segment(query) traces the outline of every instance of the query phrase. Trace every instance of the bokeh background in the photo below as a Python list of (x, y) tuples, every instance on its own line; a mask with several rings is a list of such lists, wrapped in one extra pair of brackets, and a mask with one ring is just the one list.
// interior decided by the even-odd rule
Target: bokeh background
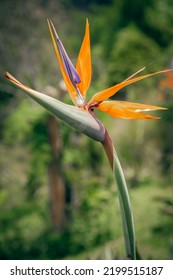
[[(54, 52), (47, 25), (47, 17), (52, 19), (69, 55), (75, 64), (84, 32), (86, 17), (90, 23), (93, 71), (92, 83), (88, 94), (88, 98), (94, 93), (123, 80), (142, 67), (148, 65), (147, 73), (173, 66), (173, 0), (55, 0), (0, 0), (0, 7), (0, 259), (123, 259), (125, 256), (119, 209), (115, 187), (107, 160), (100, 145), (62, 123), (57, 121), (38, 105), (28, 98), (19, 90), (10, 85), (3, 76), (4, 70), (8, 71), (25, 84), (70, 104), (70, 100), (64, 88), (61, 75)], [(158, 112), (162, 119), (158, 121), (135, 121), (114, 119), (102, 113), (96, 113), (106, 126), (113, 140), (121, 161), (128, 184), (134, 214), (137, 243), (140, 254), (143, 259), (172, 259), (173, 255), (173, 72), (148, 79), (129, 86), (112, 98), (169, 107), (168, 111)]]

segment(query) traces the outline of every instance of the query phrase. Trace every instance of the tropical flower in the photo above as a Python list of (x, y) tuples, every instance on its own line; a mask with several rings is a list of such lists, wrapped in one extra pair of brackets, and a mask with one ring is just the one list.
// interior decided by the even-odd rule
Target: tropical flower
[[(48, 25), (56, 55), (62, 74), (65, 83), (70, 96), (76, 108), (75, 109), (71, 106), (68, 112), (70, 119), (71, 112), (76, 112), (78, 115), (78, 119), (80, 123), (80, 116), (85, 115), (84, 110), (87, 114), (88, 122), (85, 120), (86, 123), (90, 122), (92, 117), (92, 122), (95, 121), (99, 127), (100, 133), (100, 138), (96, 132), (95, 139), (102, 142), (104, 139), (105, 130), (101, 122), (97, 119), (93, 113), (93, 109), (97, 108), (116, 118), (131, 119), (159, 119), (159, 117), (146, 114), (144, 113), (148, 111), (165, 110), (166, 108), (157, 106), (123, 101), (119, 101), (107, 100), (121, 89), (133, 83), (152, 76), (170, 71), (169, 69), (145, 75), (139, 77), (135, 77), (147, 67), (142, 68), (122, 82), (102, 91), (94, 94), (90, 100), (86, 103), (86, 94), (91, 82), (92, 71), (91, 58), (90, 41), (89, 24), (87, 19), (86, 22), (86, 27), (83, 40), (77, 61), (76, 68), (73, 65), (67, 54), (65, 49), (61, 41), (51, 20), (48, 20)], [(22, 84), (6, 71), (5, 76), (13, 83), (24, 90), (29, 94), (34, 93), (39, 93)], [(54, 100), (63, 106), (67, 107), (69, 106), (59, 101)], [(84, 129), (83, 132), (89, 136), (90, 132)], [(70, 124), (75, 126), (75, 124), (70, 122)], [(51, 100), (47, 95), (47, 99)], [(60, 119), (61, 116), (57, 115)]]
[(93, 110), (97, 108), (116, 118), (131, 119), (158, 119), (158, 117), (146, 114), (147, 111), (164, 110), (167, 108), (150, 105), (121, 101), (107, 100), (121, 89), (133, 83), (152, 76), (170, 71), (171, 70), (165, 70), (137, 77), (135, 77), (145, 69), (145, 67), (142, 68), (122, 82), (97, 93), (87, 102), (86, 99), (86, 94), (91, 82), (92, 71), (91, 60), (90, 41), (89, 24), (87, 19), (86, 22), (86, 27), (83, 40), (78, 57), (76, 67), (72, 64), (51, 20), (48, 20), (48, 25), (56, 55), (62, 74), (65, 83), (70, 96), (75, 106), (68, 105), (53, 98), (32, 89), (26, 86), (21, 83), (9, 73), (5, 71), (5, 76), (15, 85), (23, 90), (31, 97), (50, 112), (60, 119), (97, 141), (101, 142), (108, 158), (116, 179), (119, 200), (121, 209), (123, 229), (127, 256), (130, 258), (135, 259), (136, 252), (135, 245), (135, 239), (133, 217), (131, 209), (130, 201), (126, 184), (122, 169), (111, 139), (103, 124), (95, 116)]
[[(79, 107), (89, 111), (96, 108), (109, 114), (114, 117), (118, 118), (133, 119), (158, 119), (158, 117), (147, 115), (141, 112), (144, 112), (154, 110), (163, 110), (166, 108), (159, 107), (157, 106), (141, 104), (122, 101), (105, 101), (121, 89), (130, 84), (157, 74), (167, 72), (167, 70), (162, 71), (142, 76), (137, 78), (132, 78), (145, 69), (145, 67), (141, 69), (124, 81), (112, 87), (95, 94), (89, 101), (90, 102), (86, 103), (86, 93), (90, 85), (92, 72), (91, 59), (90, 43), (89, 24), (87, 19), (86, 22), (86, 28), (84, 37), (83, 41), (78, 57), (76, 68), (74, 67), (69, 58), (58, 35), (52, 22), (48, 19), (48, 24), (53, 43), (62, 74), (67, 88), (71, 98), (75, 105)], [(55, 36), (54, 39), (53, 32)]]

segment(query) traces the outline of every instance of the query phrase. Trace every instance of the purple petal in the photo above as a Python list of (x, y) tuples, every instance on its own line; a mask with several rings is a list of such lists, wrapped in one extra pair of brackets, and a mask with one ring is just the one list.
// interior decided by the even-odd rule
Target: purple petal
[(54, 32), (55, 38), (56, 36), (57, 44), (61, 58), (64, 69), (66, 73), (73, 85), (76, 90), (77, 95), (77, 99), (75, 104), (80, 107), (81, 107), (84, 105), (84, 101), (85, 101), (77, 85), (77, 84), (81, 82), (80, 76), (79, 75), (72, 63), (68, 56), (62, 43), (51, 20), (49, 21), (51, 25)]
[(79, 75), (76, 70), (68, 56), (60, 39), (58, 38), (57, 37), (57, 41), (60, 53), (63, 63), (65, 69), (70, 79), (73, 84), (77, 84), (81, 82)]

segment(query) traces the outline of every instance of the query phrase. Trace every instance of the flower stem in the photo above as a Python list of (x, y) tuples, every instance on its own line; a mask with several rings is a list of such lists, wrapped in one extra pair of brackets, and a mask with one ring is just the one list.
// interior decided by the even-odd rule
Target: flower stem
[(124, 238), (127, 257), (128, 259), (132, 259), (135, 260), (136, 258), (135, 238), (135, 234), (133, 217), (130, 200), (128, 191), (123, 171), (117, 154), (113, 145), (112, 140), (107, 132), (106, 131), (106, 136), (104, 141), (102, 143), (103, 147), (105, 151), (109, 161), (116, 180), (117, 186), (117, 190), (119, 201), (121, 212), (122, 219), (122, 223)]

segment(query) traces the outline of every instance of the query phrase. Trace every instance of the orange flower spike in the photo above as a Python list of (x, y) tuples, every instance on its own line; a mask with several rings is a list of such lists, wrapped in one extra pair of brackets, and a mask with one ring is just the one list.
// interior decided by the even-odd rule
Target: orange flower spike
[(156, 106), (152, 105), (142, 104), (129, 102), (123, 101), (104, 101), (99, 104), (97, 108), (105, 112), (113, 117), (125, 119), (159, 119), (159, 117), (148, 115), (142, 112), (152, 111), (159, 110), (166, 110), (166, 108)]
[(76, 68), (81, 80), (81, 83), (78, 84), (78, 87), (80, 91), (84, 98), (85, 100), (86, 93), (90, 85), (92, 73), (91, 57), (90, 42), (89, 23), (87, 19), (86, 21), (86, 26), (85, 33), (81, 47), (78, 57)]
[(89, 107), (93, 105), (98, 104), (103, 101), (109, 98), (116, 93), (121, 89), (133, 83), (141, 80), (158, 74), (165, 73), (171, 70), (169, 68), (168, 70), (164, 70), (157, 72), (141, 76), (136, 78), (130, 79), (128, 79), (122, 82), (111, 87), (100, 92), (95, 94), (90, 100), (88, 103)]

